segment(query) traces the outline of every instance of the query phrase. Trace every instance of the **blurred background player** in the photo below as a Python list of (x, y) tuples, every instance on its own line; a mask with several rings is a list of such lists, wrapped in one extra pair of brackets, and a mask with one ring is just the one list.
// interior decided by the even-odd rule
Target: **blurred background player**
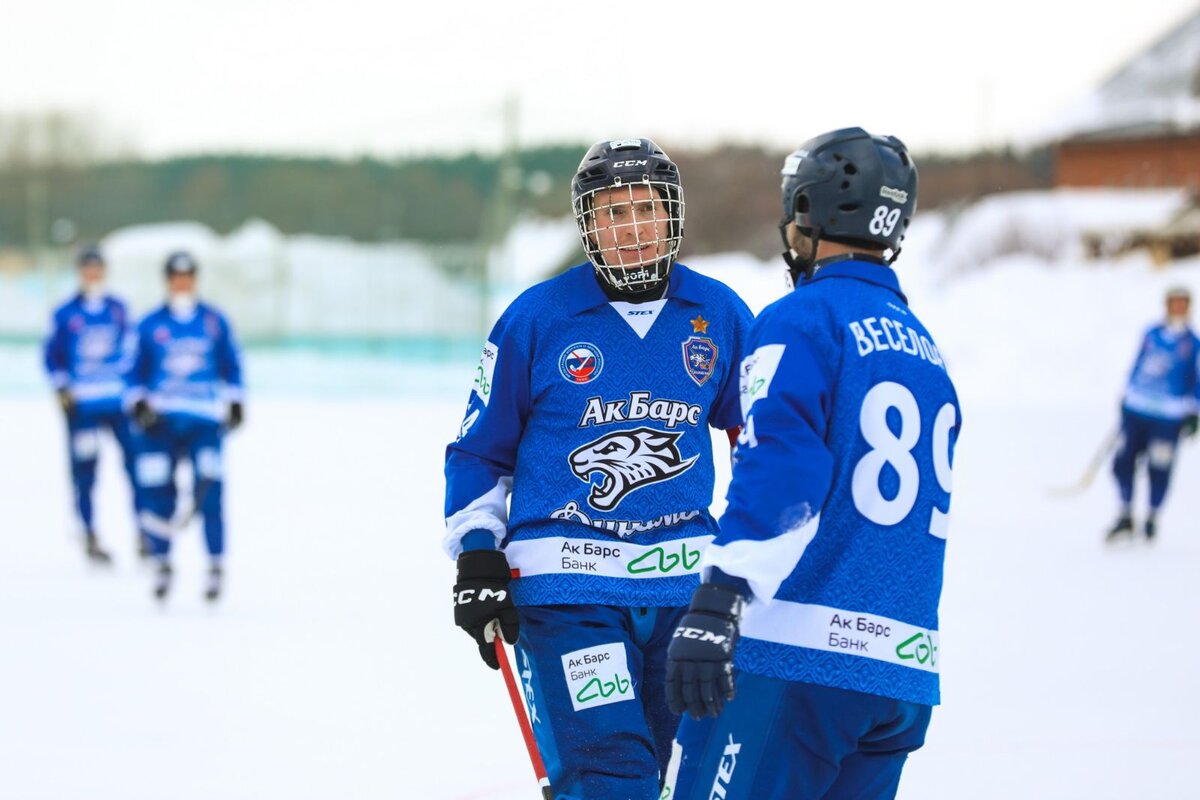
[(164, 599), (171, 584), (170, 536), (183, 525), (174, 522), (177, 497), (175, 474), (179, 459), (189, 458), (193, 477), (193, 509), (203, 516), (206, 546), (211, 560), (205, 594), (210, 601), (218, 598), (222, 587), (222, 559), (225, 543), (222, 509), (222, 439), (225, 433), (238, 427), (243, 421), (241, 356), (229, 323), (217, 309), (196, 299), (197, 262), (187, 252), (170, 254), (165, 264), (168, 298), (165, 305), (147, 315), (138, 325), (135, 359), (129, 375), (126, 400), (140, 429), (136, 470), (142, 493), (141, 521), (158, 564), (153, 594)]
[(137, 499), (133, 470), (133, 439), (128, 420), (121, 408), (124, 372), (128, 367), (132, 334), (125, 303), (105, 291), (106, 264), (100, 250), (93, 246), (81, 249), (77, 257), (79, 292), (54, 311), (51, 332), (44, 346), (44, 362), (67, 422), (69, 458), (77, 512), (82, 523), (88, 557), (99, 563), (110, 563), (110, 555), (101, 545), (94, 526), (93, 490), (96, 480), (101, 428), (111, 431), (121, 448), (135, 506)]
[(587, 151), (572, 182), (573, 208), (588, 261), (527, 290), (500, 316), (485, 347), (458, 440), (447, 447), (446, 551), (458, 561), (454, 620), (476, 640), (484, 661), (498, 667), (488, 625), (498, 619), (504, 640), (515, 643), (535, 734), (557, 798), (657, 798), (678, 718), (667, 707), (663, 693), (666, 646), (698, 578), (700, 553), (717, 529), (709, 511), (714, 479), (711, 428), (735, 429), (739, 419), (736, 367), (752, 314), (732, 290), (675, 262), (683, 234), (684, 200), (677, 166), (648, 138), (598, 142)]
[(1157, 514), (1166, 496), (1180, 434), (1193, 437), (1197, 430), (1197, 407), (1200, 390), (1198, 375), (1200, 341), (1189, 325), (1191, 295), (1187, 288), (1177, 287), (1168, 291), (1165, 298), (1166, 320), (1146, 332), (1131, 372), (1121, 408), (1121, 434), (1113, 465), (1121, 502), (1118, 519), (1107, 535), (1108, 542), (1133, 535), (1132, 503), (1135, 472), (1139, 460), (1145, 455), (1150, 489), (1149, 506), (1143, 529), (1146, 539), (1153, 540), (1157, 530)]
[(923, 744), (933, 705), (939, 702), (938, 611), (950, 502), (953, 453), (961, 424), (956, 392), (934, 341), (907, 303), (892, 265), (917, 204), (917, 171), (903, 143), (850, 127), (811, 139), (786, 159), (783, 170), (783, 236), (795, 290), (765, 309), (753, 324), (740, 372), (745, 420), (719, 534), (704, 556), (705, 576), (669, 649), (667, 692), (672, 709), (689, 713), (677, 737), (682, 750), (675, 799), (894, 798), (907, 754)]

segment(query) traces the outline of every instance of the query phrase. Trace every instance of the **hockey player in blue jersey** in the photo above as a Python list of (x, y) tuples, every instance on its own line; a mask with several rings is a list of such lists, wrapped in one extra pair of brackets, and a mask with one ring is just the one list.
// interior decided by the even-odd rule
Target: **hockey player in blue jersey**
[(128, 420), (122, 410), (123, 373), (128, 367), (132, 329), (125, 304), (104, 290), (106, 265), (101, 251), (95, 247), (86, 247), (80, 251), (76, 261), (80, 288), (77, 294), (54, 311), (51, 332), (44, 345), (44, 364), (66, 418), (70, 465), (77, 512), (82, 523), (87, 556), (97, 563), (109, 563), (111, 558), (100, 542), (95, 527), (92, 495), (96, 479), (101, 430), (106, 428), (112, 432), (122, 451), (132, 496), (136, 499), (133, 471), (133, 437)]
[(533, 728), (557, 798), (657, 798), (678, 718), (667, 707), (663, 693), (665, 648), (698, 579), (700, 553), (717, 529), (709, 511), (714, 479), (711, 427), (728, 431), (740, 421), (735, 369), (752, 314), (730, 289), (675, 262), (683, 234), (684, 200), (677, 167), (653, 141), (632, 139), (597, 143), (587, 152), (572, 183), (573, 208), (589, 261), (529, 289), (505, 310), (486, 342), (458, 439), (446, 448), (446, 551), (458, 561), (454, 621), (475, 639), (488, 666), (498, 667), (488, 624), (497, 619), (505, 642), (514, 642)]
[(783, 168), (784, 237), (795, 290), (764, 310), (753, 325), (740, 371), (743, 424), (719, 535), (703, 557), (705, 576), (669, 648), (667, 692), (673, 710), (690, 712), (680, 725), (675, 800), (867, 799), (894, 797), (906, 755), (922, 745), (933, 705), (939, 702), (938, 610), (950, 501), (953, 455), (961, 424), (957, 395), (935, 342), (908, 304), (891, 264), (916, 207), (917, 172), (902, 142), (848, 127), (811, 139), (787, 158)]
[(1175, 287), (1166, 294), (1166, 320), (1146, 332), (1131, 372), (1121, 408), (1121, 434), (1113, 464), (1113, 473), (1117, 481), (1121, 504), (1117, 521), (1106, 536), (1109, 542), (1133, 535), (1132, 503), (1135, 471), (1140, 458), (1146, 459), (1150, 492), (1148, 510), (1142, 531), (1147, 540), (1153, 540), (1157, 530), (1157, 515), (1166, 496), (1180, 434), (1191, 438), (1197, 432), (1197, 409), (1200, 404), (1200, 341), (1189, 325), (1190, 293), (1186, 288)]
[(143, 434), (139, 437), (136, 470), (142, 493), (141, 521), (158, 564), (153, 594), (163, 600), (169, 591), (173, 571), (169, 559), (177, 497), (175, 474), (178, 461), (186, 456), (192, 464), (194, 509), (203, 517), (205, 540), (210, 559), (205, 596), (216, 601), (222, 588), (225, 536), (222, 509), (223, 481), (222, 440), (225, 433), (239, 426), (243, 420), (241, 355), (228, 321), (217, 309), (196, 299), (196, 261), (186, 252), (171, 253), (165, 264), (168, 303), (147, 315), (138, 325), (135, 361), (127, 379), (126, 402)]

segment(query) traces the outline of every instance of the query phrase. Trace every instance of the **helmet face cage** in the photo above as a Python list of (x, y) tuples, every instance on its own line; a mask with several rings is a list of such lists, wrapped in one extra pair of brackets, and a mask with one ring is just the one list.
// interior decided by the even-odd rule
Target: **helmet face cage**
[(847, 128), (825, 134), (807, 142), (789, 156), (782, 171), (784, 223), (794, 221), (805, 235), (847, 244), (890, 250), (895, 257), (917, 206), (917, 171), (903, 143), (894, 137), (873, 136), (860, 128)]
[(684, 201), (679, 187), (662, 182), (646, 180), (633, 183), (619, 181), (611, 187), (589, 191), (574, 199), (574, 212), (586, 253), (598, 274), (607, 283), (620, 291), (635, 293), (652, 289), (668, 277), (681, 245), (684, 214)]
[(572, 205), (583, 247), (598, 276), (607, 284), (622, 293), (635, 294), (653, 289), (668, 279), (682, 241), (685, 205), (677, 168), (653, 142), (646, 138), (597, 143), (588, 151), (572, 183)]

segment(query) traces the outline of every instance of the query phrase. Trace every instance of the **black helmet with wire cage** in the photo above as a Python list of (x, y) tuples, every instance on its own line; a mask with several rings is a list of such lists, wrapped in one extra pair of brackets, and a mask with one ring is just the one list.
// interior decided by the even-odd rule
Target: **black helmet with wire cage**
[(649, 138), (599, 141), (587, 151), (572, 181), (572, 206), (585, 252), (601, 280), (619, 292), (634, 295), (655, 289), (667, 280), (677, 257), (683, 234), (684, 198), (677, 165)]

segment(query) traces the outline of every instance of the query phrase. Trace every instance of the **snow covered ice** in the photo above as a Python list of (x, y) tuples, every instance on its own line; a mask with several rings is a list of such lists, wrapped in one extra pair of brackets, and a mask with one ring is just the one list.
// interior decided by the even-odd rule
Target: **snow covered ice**
[[(250, 351), (247, 425), (227, 440), (228, 593), (214, 608), (203, 601), (203, 547), (196, 529), (176, 544), (176, 587), (161, 608), (150, 597), (150, 570), (137, 565), (128, 501), (114, 446), (104, 449), (98, 492), (99, 530), (117, 559), (111, 570), (86, 565), (70, 516), (64, 430), (31, 346), (5, 346), (0, 354), (0, 797), (24, 800), (212, 800), (216, 798), (499, 800), (536, 797), (535, 784), (500, 676), (480, 665), (474, 644), (451, 623), (452, 563), (442, 554), (442, 454), (459, 423), (474, 364), (469, 358), (439, 363)], [(1101, 539), (1116, 510), (1115, 491), (1106, 469), (1084, 494), (1056, 499), (1046, 489), (1074, 481), (1116, 421), (1120, 392), (1140, 334), (1160, 313), (1163, 290), (1178, 282), (1200, 291), (1200, 258), (1158, 272), (1139, 254), (1113, 262), (1082, 262), (1068, 249), (1046, 258), (975, 252), (988, 265), (971, 271), (933, 261), (947, 234), (933, 215), (914, 234), (897, 266), (902, 283), (936, 338), (959, 388), (965, 426), (957, 456), (941, 624), (944, 704), (935, 711), (926, 746), (908, 761), (900, 798), (1179, 798), (1197, 796), (1192, 766), (1200, 754), (1200, 645), (1191, 631), (1200, 614), (1200, 443), (1184, 444), (1156, 544), (1105, 548)], [(782, 266), (733, 255), (685, 261), (734, 285), (756, 310), (782, 292)], [(339, 391), (321, 390), (320, 374), (332, 375)], [(994, 217), (976, 223), (993, 231), (1003, 227)]]

